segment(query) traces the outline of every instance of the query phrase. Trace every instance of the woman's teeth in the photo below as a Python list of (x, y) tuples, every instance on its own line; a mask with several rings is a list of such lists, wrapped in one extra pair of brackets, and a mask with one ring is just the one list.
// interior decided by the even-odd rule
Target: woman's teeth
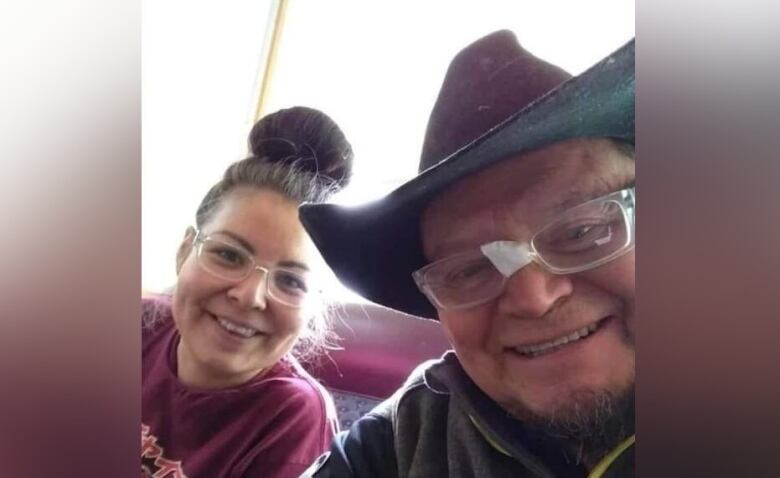
[(557, 350), (565, 345), (579, 340), (589, 335), (597, 329), (599, 323), (593, 323), (570, 334), (545, 343), (519, 347), (516, 347), (514, 350), (525, 356), (532, 357)]
[(247, 327), (241, 326), (225, 319), (217, 316), (217, 322), (226, 330), (237, 335), (247, 338), (249, 338), (257, 334), (258, 332), (257, 330)]

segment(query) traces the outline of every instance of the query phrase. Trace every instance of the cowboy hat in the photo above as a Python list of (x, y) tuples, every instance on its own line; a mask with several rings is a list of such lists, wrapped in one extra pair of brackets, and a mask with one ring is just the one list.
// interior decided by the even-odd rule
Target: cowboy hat
[(361, 206), (349, 207), (327, 204), (303, 204), (299, 217), (328, 264), (344, 284), (371, 301), (415, 316), (436, 319), (436, 311), (412, 280), (412, 272), (427, 264), (421, 246), (420, 215), (433, 197), (460, 179), (520, 153), (568, 139), (588, 137), (607, 137), (634, 143), (634, 39), (580, 75), (573, 78), (563, 70), (534, 56), (523, 49), (510, 31), (499, 31), (480, 39), (460, 52), (450, 65), (429, 121), (420, 162), (420, 173), (383, 198)]

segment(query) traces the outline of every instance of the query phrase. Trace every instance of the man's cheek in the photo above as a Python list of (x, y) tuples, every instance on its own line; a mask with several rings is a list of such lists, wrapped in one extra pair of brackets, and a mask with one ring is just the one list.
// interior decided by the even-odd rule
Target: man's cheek
[(481, 341), (484, 331), (478, 326), (479, 322), (474, 318), (466, 316), (461, 313), (454, 314), (440, 314), (440, 320), (449, 342), (458, 348), (470, 348)]
[(632, 250), (619, 258), (605, 265), (594, 270), (594, 275), (604, 288), (611, 291), (625, 299), (633, 299), (635, 292), (635, 251)]
[(632, 311), (629, 317), (627, 317), (626, 322), (628, 335), (632, 345), (635, 343), (636, 333), (636, 318)]
[(633, 299), (635, 292), (635, 250), (634, 249), (616, 261), (617, 270), (616, 275), (618, 280), (625, 295), (629, 295)]

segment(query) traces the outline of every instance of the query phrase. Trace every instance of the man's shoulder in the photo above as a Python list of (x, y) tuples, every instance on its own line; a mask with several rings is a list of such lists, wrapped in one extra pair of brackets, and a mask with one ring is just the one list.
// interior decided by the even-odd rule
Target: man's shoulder
[(437, 377), (441, 368), (449, 366), (446, 357), (442, 359), (433, 359), (422, 363), (413, 370), (399, 389), (390, 397), (378, 405), (363, 417), (366, 421), (388, 421), (394, 434), (407, 431), (409, 426), (418, 426), (424, 416), (428, 420), (430, 415), (446, 412), (449, 397), (449, 393), (444, 384), (440, 383)]
[(414, 369), (400, 388), (390, 397), (354, 423), (348, 432), (340, 434), (334, 442), (329, 453), (322, 456), (303, 476), (314, 476), (318, 478), (348, 476), (386, 478), (411, 475), (413, 470), (422, 476), (442, 476), (447, 471), (447, 429), (451, 406), (446, 377), (451, 366), (458, 367), (454, 356), (446, 355), (441, 359), (424, 362)]
[(453, 352), (449, 351), (440, 358), (428, 360), (418, 365), (410, 374), (400, 389), (396, 393), (405, 397), (411, 395), (416, 395), (421, 394), (439, 398), (446, 398), (450, 394), (452, 383), (453, 370), (460, 367), (458, 360)]
[(436, 361), (429, 361), (418, 366), (396, 392), (354, 423), (348, 431), (341, 434), (334, 440), (330, 452), (326, 453), (301, 476), (323, 478), (347, 476), (361, 477), (394, 478), (398, 476), (398, 452), (406, 454), (407, 450), (397, 450), (397, 444), (407, 442), (406, 438), (420, 435), (418, 429), (425, 421), (417, 419), (426, 415), (430, 408), (431, 392), (427, 387), (425, 380), (426, 370), (436, 365)]

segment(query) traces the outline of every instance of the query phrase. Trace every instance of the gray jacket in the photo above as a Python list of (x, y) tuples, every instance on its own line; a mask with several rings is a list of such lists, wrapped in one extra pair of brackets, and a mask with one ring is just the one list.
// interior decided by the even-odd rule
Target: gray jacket
[[(400, 478), (435, 477), (505, 477), (520, 478), (587, 477), (587, 470), (574, 463), (568, 463), (559, 445), (526, 429), (522, 423), (510, 417), (468, 378), (454, 354), (449, 351), (441, 360), (424, 363), (415, 370), (401, 389), (354, 424), (351, 429), (335, 438), (331, 450), (320, 457), (302, 476), (319, 478), (336, 477)], [(633, 476), (633, 446), (618, 457), (600, 478)]]

